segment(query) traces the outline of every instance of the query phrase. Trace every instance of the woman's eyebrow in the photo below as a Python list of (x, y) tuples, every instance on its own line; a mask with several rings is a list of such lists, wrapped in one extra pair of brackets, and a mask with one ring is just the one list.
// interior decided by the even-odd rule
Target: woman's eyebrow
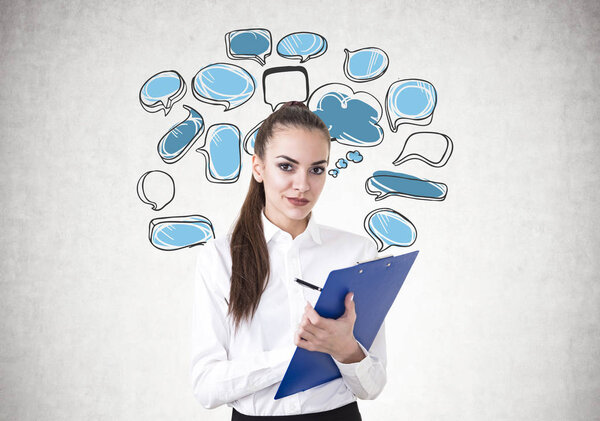
[[(280, 155), (275, 158), (284, 158), (296, 164), (300, 163), (296, 160), (287, 156), (284, 155)], [(327, 160), (319, 160), (321, 161), (314, 162), (310, 165), (316, 165), (324, 163), (327, 163)]]

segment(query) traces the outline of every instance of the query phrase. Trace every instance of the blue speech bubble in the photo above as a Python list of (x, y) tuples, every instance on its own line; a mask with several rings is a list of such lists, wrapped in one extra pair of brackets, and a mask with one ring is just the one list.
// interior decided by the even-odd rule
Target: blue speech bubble
[(187, 91), (187, 87), (184, 80), (179, 73), (173, 70), (170, 70), (157, 73), (148, 79), (143, 85), (140, 90), (139, 97), (140, 103), (145, 110), (151, 113), (163, 110), (166, 116), (177, 101), (181, 100)]
[(214, 237), (214, 231), (211, 221), (200, 215), (190, 215), (186, 216), (176, 216), (172, 217), (156, 218), (152, 220), (149, 225), (149, 239), (152, 245), (160, 250), (171, 251), (187, 247), (203, 244)]
[(241, 169), (241, 150), (240, 131), (235, 125), (229, 124), (214, 124), (208, 128), (205, 145), (195, 150), (202, 154), (206, 160), (206, 176), (208, 181), (216, 183), (232, 183), (237, 181), (239, 177)]
[(295, 32), (287, 35), (278, 42), (277, 47), (277, 53), (281, 56), (289, 59), (300, 58), (300, 63), (306, 62), (307, 60), (318, 57), (325, 53), (327, 49), (327, 42), (324, 37), (318, 34), (309, 32)]
[(394, 210), (389, 208), (381, 208), (371, 211), (365, 218), (364, 223), (364, 227), (368, 234), (375, 240), (379, 252), (383, 251), (392, 246), (409, 247), (415, 242), (417, 235), (416, 229), (412, 223), (402, 215)]
[(355, 147), (372, 147), (381, 143), (384, 136), (383, 130), (378, 123), (382, 116), (382, 108), (377, 99), (369, 93), (363, 91), (355, 92), (348, 86), (336, 83), (329, 83), (318, 88), (310, 96), (308, 106), (328, 126), (331, 137), (339, 143)]
[(367, 193), (376, 196), (375, 201), (381, 200), (391, 195), (424, 200), (443, 201), (446, 197), (448, 189), (445, 184), (431, 181), (419, 178), (412, 175), (387, 171), (377, 171), (365, 181), (365, 188)]
[(232, 64), (224, 63), (214, 63), (203, 68), (193, 77), (193, 95), (200, 101), (215, 105), (225, 105), (225, 112), (234, 109), (240, 106), (251, 98), (255, 91), (255, 80), (248, 72), (241, 67)]
[(423, 125), (427, 125), (431, 123), (437, 100), (437, 94), (433, 85), (425, 80), (415, 79), (405, 79), (393, 83), (388, 89), (386, 96), (385, 103), (388, 120), (392, 132), (396, 132), (399, 125), (404, 124)]
[(204, 122), (202, 116), (191, 107), (185, 105), (182, 107), (190, 112), (185, 120), (171, 128), (160, 140), (157, 146), (158, 154), (165, 163), (170, 164), (178, 161), (191, 147), (202, 134), (204, 131)]
[(227, 56), (231, 59), (250, 59), (255, 61), (264, 66), (266, 58), (271, 54), (272, 47), (271, 34), (269, 30), (265, 29), (243, 29), (229, 32), (225, 35), (226, 50)]
[(389, 63), (389, 59), (386, 53), (381, 49), (373, 47), (369, 47), (353, 51), (343, 49), (346, 55), (343, 69), (347, 78), (355, 82), (365, 82), (375, 80), (384, 74), (388, 67)]
[(348, 164), (348, 163), (345, 159), (341, 158), (336, 161), (335, 166), (340, 169), (342, 169), (347, 168)]
[(361, 152), (354, 150), (356, 151), (351, 151), (347, 152), (346, 157), (349, 161), (356, 163), (360, 163), (363, 159), (363, 156), (359, 153)]

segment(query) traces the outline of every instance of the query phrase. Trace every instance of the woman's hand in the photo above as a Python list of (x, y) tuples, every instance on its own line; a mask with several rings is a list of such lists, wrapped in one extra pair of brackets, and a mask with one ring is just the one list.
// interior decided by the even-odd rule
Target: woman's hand
[(308, 302), (305, 308), (305, 312), (296, 332), (294, 341), (297, 346), (312, 351), (317, 351), (329, 354), (338, 361), (342, 363), (352, 363), (360, 361), (366, 357), (353, 335), (354, 324), (356, 319), (355, 304), (353, 300), (353, 293), (349, 292), (345, 298), (345, 313), (337, 319), (333, 319), (321, 317)]

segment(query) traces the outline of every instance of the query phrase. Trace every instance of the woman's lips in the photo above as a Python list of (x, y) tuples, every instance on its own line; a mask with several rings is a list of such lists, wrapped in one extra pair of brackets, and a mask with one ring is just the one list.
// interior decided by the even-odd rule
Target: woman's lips
[(305, 199), (298, 199), (287, 197), (288, 201), (294, 205), (298, 206), (302, 206), (306, 205), (309, 201)]

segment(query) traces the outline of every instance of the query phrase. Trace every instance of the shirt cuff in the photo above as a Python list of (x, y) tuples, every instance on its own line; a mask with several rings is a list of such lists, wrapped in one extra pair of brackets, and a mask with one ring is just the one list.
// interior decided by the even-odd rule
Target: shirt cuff
[(361, 361), (353, 363), (343, 363), (339, 361), (332, 357), (332, 358), (343, 376), (346, 377), (360, 378), (365, 376), (369, 371), (370, 366), (372, 365), (372, 361), (369, 353), (367, 349), (357, 340), (356, 341), (363, 352), (365, 356)]

